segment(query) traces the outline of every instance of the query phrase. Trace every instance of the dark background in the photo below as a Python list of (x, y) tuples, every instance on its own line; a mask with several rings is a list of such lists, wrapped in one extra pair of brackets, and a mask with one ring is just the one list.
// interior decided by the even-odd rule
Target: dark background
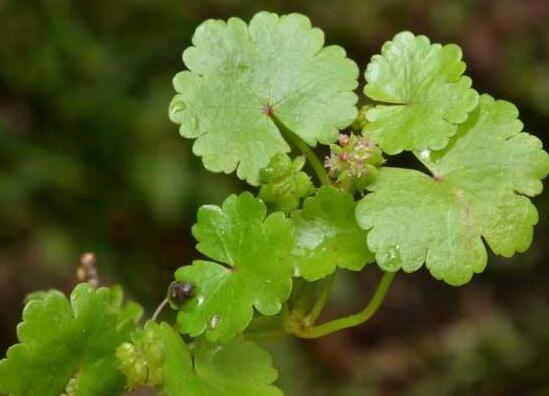
[[(180, 56), (198, 23), (207, 18), (249, 17), (263, 9), (284, 13), (296, 11), (306, 14), (326, 32), (327, 42), (341, 44), (362, 69), (381, 44), (403, 29), (426, 34), (436, 42), (453, 42), (462, 46), (476, 89), (516, 103), (527, 130), (548, 143), (549, 95), (549, 0), (452, 1), (448, 0), (353, 0), (341, 1), (163, 0), (0, 0), (0, 356), (15, 339), (15, 327), (20, 318), (23, 296), (36, 289), (58, 288), (68, 292), (74, 283), (74, 272), (81, 252), (95, 251), (103, 284), (121, 283), (131, 297), (143, 303), (149, 313), (163, 297), (175, 267), (189, 263), (196, 256), (190, 231), (198, 204), (219, 203), (228, 193), (246, 188), (233, 176), (208, 174), (191, 152), (191, 143), (179, 137), (176, 126), (169, 123), (166, 110), (172, 96), (171, 77), (183, 67)], [(454, 288), (431, 279), (425, 271), (398, 276), (384, 307), (369, 324), (314, 342), (285, 341), (271, 346), (281, 373), (280, 385), (289, 396), (443, 395), (549, 395), (549, 198), (546, 193), (535, 199), (541, 217), (530, 252), (507, 259), (491, 257), (488, 270), (465, 287)], [(327, 316), (356, 310), (366, 301), (379, 275), (373, 266), (359, 275), (340, 274)]]

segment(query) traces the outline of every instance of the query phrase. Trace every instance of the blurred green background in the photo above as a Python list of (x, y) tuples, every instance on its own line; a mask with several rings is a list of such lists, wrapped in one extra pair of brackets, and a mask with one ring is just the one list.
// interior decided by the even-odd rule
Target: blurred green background
[[(194, 0), (0, 0), (0, 356), (15, 339), (15, 325), (20, 319), (23, 297), (32, 290), (48, 288), (71, 289), (79, 256), (84, 250), (96, 252), (103, 283), (122, 283), (132, 298), (142, 301), (149, 313), (161, 299), (176, 267), (190, 262), (196, 255), (190, 230), (198, 204), (219, 203), (228, 193), (246, 188), (232, 176), (208, 174), (191, 152), (191, 143), (180, 138), (167, 116), (167, 106), (172, 96), (171, 77), (183, 67), (180, 57), (198, 23), (207, 18), (250, 17), (259, 10), (305, 13), (326, 32), (327, 42), (341, 44), (363, 69), (371, 55), (397, 32), (406, 29), (426, 34), (438, 42), (455, 42), (462, 46), (476, 89), (516, 103), (528, 131), (549, 142), (549, 0), (415, 0), (314, 0)], [(541, 216), (530, 252), (507, 260), (491, 257), (488, 271), (463, 288), (453, 288), (431, 279), (424, 271), (398, 278), (381, 312), (367, 325), (313, 342), (286, 341), (270, 346), (281, 373), (279, 383), (288, 396), (443, 395), (549, 395), (549, 197), (546, 193), (535, 200)], [(327, 316), (354, 311), (366, 300), (379, 275), (373, 267), (358, 275), (340, 274)]]

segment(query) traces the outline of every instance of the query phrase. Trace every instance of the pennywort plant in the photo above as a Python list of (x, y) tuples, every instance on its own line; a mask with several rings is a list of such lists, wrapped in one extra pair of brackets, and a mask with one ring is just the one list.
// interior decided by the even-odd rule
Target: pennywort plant
[[(541, 180), (549, 173), (549, 157), (537, 138), (524, 132), (514, 105), (473, 90), (459, 46), (432, 44), (427, 37), (402, 31), (386, 44), (365, 68), (364, 105), (357, 108), (359, 69), (340, 46), (325, 45), (324, 34), (303, 15), (260, 12), (248, 24), (237, 18), (206, 21), (198, 27), (182, 58), (187, 69), (174, 76), (175, 95), (169, 108), (170, 119), (180, 126), (181, 136), (194, 140), (193, 150), (210, 172), (234, 173), (252, 187), (250, 192), (230, 196), (220, 205), (202, 205), (192, 231), (203, 258), (178, 269), (165, 301), (149, 321), (141, 321), (142, 311), (134, 302), (123, 303), (121, 290), (78, 283), (69, 299), (55, 290), (33, 295), (27, 303), (18, 330), (19, 344), (12, 346), (0, 364), (0, 393), (17, 396), (94, 396), (117, 395), (128, 389), (151, 386), (162, 396), (273, 396), (283, 394), (273, 384), (277, 376), (270, 357), (257, 343), (264, 338), (288, 335), (304, 338), (320, 337), (367, 321), (380, 306), (396, 273), (410, 273), (425, 267), (434, 278), (455, 286), (463, 285), (487, 266), (487, 249), (506, 258), (529, 247), (538, 215), (529, 198), (542, 192)], [(360, 271), (375, 262), (384, 274), (370, 301), (357, 313), (318, 324), (337, 270)], [(411, 151), (423, 171), (385, 166), (387, 157)], [(158, 314), (165, 305), (177, 310), (177, 323), (158, 322)], [(322, 160), (312, 149), (322, 144), (330, 153)]]

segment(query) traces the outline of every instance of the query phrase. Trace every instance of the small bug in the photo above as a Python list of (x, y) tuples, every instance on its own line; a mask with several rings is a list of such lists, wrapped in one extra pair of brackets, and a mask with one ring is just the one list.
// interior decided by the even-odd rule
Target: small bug
[(189, 282), (174, 281), (170, 286), (168, 292), (168, 299), (171, 305), (178, 308), (182, 305), (188, 301), (194, 296), (195, 288), (193, 284)]

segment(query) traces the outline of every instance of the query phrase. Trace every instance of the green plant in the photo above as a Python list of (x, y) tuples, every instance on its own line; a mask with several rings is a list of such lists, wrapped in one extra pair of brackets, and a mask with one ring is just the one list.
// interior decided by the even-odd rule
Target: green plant
[[(10, 395), (116, 395), (127, 389), (150, 385), (164, 395), (278, 396), (282, 392), (273, 385), (277, 375), (269, 356), (256, 342), (267, 337), (289, 335), (314, 339), (367, 321), (379, 308), (397, 271), (413, 272), (425, 265), (435, 278), (459, 287), (484, 270), (487, 260), (486, 243), (494, 253), (508, 257), (529, 247), (538, 213), (528, 198), (542, 192), (542, 180), (549, 172), (549, 158), (538, 139), (524, 132), (515, 106), (472, 90), (458, 46), (431, 44), (427, 38), (407, 32), (397, 34), (366, 67), (364, 93), (370, 102), (357, 109), (358, 68), (339, 46), (324, 46), (324, 34), (299, 14), (280, 16), (262, 11), (247, 24), (236, 17), (227, 21), (209, 20), (200, 25), (183, 57), (187, 69), (174, 78), (177, 93), (170, 106), (170, 116), (184, 137), (195, 139), (193, 151), (211, 172), (233, 173), (258, 189), (259, 199), (249, 192), (229, 196), (221, 206), (209, 205), (199, 208), (197, 224), (191, 229), (205, 258), (177, 270), (165, 301), (141, 328), (138, 324), (142, 311), (135, 303), (123, 304), (119, 288), (96, 288), (86, 282), (76, 286), (69, 301), (56, 290), (31, 295), (17, 331), (20, 343), (10, 348), (0, 367), (0, 392)], [(370, 302), (357, 314), (316, 324), (328, 298), (337, 269), (359, 271), (374, 261), (385, 272)], [(410, 150), (428, 172), (384, 166), (383, 154), (394, 155)], [(160, 311), (167, 305), (178, 311), (177, 324), (157, 323)], [(311, 149), (318, 144), (331, 145), (324, 165)], [(315, 184), (304, 169), (313, 171)]]

